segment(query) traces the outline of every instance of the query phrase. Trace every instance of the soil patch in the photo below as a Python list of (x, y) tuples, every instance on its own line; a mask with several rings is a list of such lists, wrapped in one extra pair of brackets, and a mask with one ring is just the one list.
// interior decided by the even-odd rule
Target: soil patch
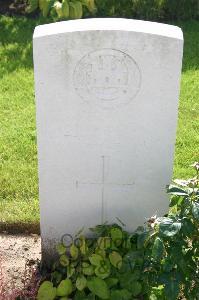
[(18, 235), (0, 234), (0, 256), (1, 262), (0, 260), (2, 272), (4, 282), (9, 286), (13, 286), (13, 283), (16, 288), (22, 288), (23, 282), (24, 277), (27, 266), (32, 267), (37, 266), (41, 259), (41, 241), (40, 237), (36, 234), (26, 235)]

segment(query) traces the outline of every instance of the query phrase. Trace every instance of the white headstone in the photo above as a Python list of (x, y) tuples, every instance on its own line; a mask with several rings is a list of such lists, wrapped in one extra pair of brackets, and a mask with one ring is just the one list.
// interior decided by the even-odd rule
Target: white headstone
[(37, 119), (41, 221), (41, 230), (44, 252), (49, 253), (64, 233), (74, 234), (83, 227), (87, 228), (106, 221), (115, 222), (117, 217), (127, 224), (127, 230), (133, 230), (153, 214), (163, 215), (168, 209), (168, 198), (164, 188), (171, 181), (177, 117), (179, 89), (183, 46), (183, 36), (180, 28), (168, 25), (150, 22), (121, 19), (88, 19), (56, 23), (36, 27), (34, 35), (34, 55)]

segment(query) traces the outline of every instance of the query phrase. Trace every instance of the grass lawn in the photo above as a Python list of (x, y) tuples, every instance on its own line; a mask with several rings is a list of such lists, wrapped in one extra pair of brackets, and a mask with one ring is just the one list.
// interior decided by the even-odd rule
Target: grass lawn
[[(18, 18), (13, 18), (0, 16), (0, 229), (13, 228), (18, 230), (27, 228), (33, 232), (38, 230), (39, 217), (38, 194), (37, 160), (35, 118), (34, 88), (33, 77), (32, 48), (32, 36), (34, 28), (39, 21), (27, 19), (22, 17)], [(199, 54), (199, 22), (193, 21), (177, 24), (184, 29), (185, 43), (179, 114), (174, 170), (174, 177), (188, 177), (192, 175), (192, 170), (188, 168), (191, 163), (199, 159)]]

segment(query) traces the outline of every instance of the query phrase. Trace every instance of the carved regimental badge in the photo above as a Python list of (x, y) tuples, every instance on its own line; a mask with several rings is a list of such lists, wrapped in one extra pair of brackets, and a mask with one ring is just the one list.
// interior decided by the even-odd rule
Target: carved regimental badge
[(88, 53), (78, 63), (74, 72), (74, 86), (80, 97), (87, 101), (94, 101), (106, 108), (111, 108), (123, 104), (129, 103), (137, 94), (140, 88), (141, 80), (141, 74), (138, 65), (132, 57), (121, 51), (113, 49), (103, 49)]

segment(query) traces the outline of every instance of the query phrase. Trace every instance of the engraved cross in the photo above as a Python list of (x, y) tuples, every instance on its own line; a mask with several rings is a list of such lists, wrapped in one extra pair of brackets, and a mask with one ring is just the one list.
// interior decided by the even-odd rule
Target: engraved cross
[(103, 156), (101, 157), (102, 161), (102, 177), (101, 182), (82, 182), (76, 181), (76, 187), (78, 188), (79, 185), (101, 185), (101, 198), (102, 202), (101, 213), (101, 219), (102, 224), (106, 221), (104, 220), (105, 212), (105, 197), (104, 193), (105, 189), (105, 186), (109, 185), (116, 186), (134, 186), (134, 183), (119, 183), (105, 182), (105, 156)]

